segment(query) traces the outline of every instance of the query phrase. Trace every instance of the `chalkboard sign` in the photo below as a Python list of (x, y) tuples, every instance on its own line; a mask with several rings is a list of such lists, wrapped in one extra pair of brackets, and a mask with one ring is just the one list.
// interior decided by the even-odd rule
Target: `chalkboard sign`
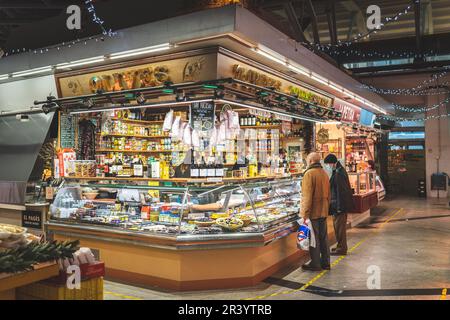
[(23, 211), (22, 214), (22, 226), (28, 228), (38, 229), (42, 229), (42, 213), (39, 211)]
[(68, 115), (66, 114), (61, 113), (59, 114), (60, 118), (60, 147), (64, 149), (65, 148), (75, 148), (75, 134), (76, 120), (75, 116)]
[(203, 131), (207, 131), (212, 129), (214, 124), (215, 116), (215, 104), (212, 102), (197, 102), (191, 104), (190, 109), (190, 115), (191, 127), (198, 130)]

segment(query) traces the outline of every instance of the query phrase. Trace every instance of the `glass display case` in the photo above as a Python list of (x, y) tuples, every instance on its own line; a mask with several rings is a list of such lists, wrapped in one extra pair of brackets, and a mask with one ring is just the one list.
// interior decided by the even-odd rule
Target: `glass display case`
[(353, 194), (357, 195), (366, 194), (377, 190), (376, 187), (376, 177), (377, 175), (375, 171), (371, 172), (360, 172), (356, 173), (350, 172), (348, 174), (350, 182), (351, 187), (353, 191)]
[(218, 235), (242, 233), (262, 233), (287, 223), (296, 221), (300, 210), (301, 188), (301, 178), (288, 178), (278, 180), (239, 184), (227, 184), (207, 186), (165, 187), (122, 185), (84, 184), (71, 184), (60, 189), (50, 209), (51, 221), (59, 223), (130, 232), (173, 236), (190, 235)]

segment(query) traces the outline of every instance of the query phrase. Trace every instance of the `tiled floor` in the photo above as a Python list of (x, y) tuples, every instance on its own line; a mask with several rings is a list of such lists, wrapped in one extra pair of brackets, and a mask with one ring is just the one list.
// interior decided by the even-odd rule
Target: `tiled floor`
[[(354, 250), (343, 258), (333, 257), (334, 265), (329, 272), (303, 272), (297, 264), (275, 274), (264, 282), (254, 287), (241, 289), (186, 292), (173, 292), (157, 289), (151, 290), (105, 281), (105, 299), (259, 299), (280, 299), (284, 300), (309, 299), (430, 299), (437, 300), (445, 298), (450, 299), (442, 294), (444, 288), (450, 289), (450, 210), (446, 201), (430, 200), (414, 198), (398, 198), (391, 200), (385, 200), (368, 222), (348, 231), (349, 247)], [(376, 283), (368, 272), (371, 270), (379, 271), (380, 289), (369, 289), (368, 285)], [(311, 281), (309, 287), (303, 285)]]

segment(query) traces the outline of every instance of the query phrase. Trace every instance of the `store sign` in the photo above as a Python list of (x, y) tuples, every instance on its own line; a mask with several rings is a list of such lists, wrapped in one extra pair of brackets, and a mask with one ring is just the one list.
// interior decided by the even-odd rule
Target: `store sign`
[(140, 68), (138, 69), (131, 69), (126, 71), (109, 74), (104, 74), (92, 76), (89, 80), (89, 86), (91, 93), (95, 93), (99, 91), (107, 92), (124, 90), (163, 85), (165, 81), (170, 81), (169, 70), (166, 66), (160, 65), (162, 66)]
[(361, 109), (360, 124), (365, 126), (372, 127), (374, 126), (374, 123), (376, 116), (375, 114), (364, 109)]
[(257, 71), (253, 69), (247, 68), (239, 64), (235, 64), (233, 67), (233, 78), (239, 80), (247, 82), (256, 85), (264, 87), (272, 87), (276, 90), (280, 90), (282, 85), (281, 81), (271, 77), (263, 73)]
[(341, 100), (339, 100), (335, 99), (333, 107), (334, 107), (335, 111), (340, 112), (342, 115), (340, 120), (344, 122), (356, 123), (360, 123), (361, 109), (356, 107)]
[(162, 85), (168, 81), (175, 83), (179, 83), (189, 81), (196, 81), (216, 79), (216, 71), (213, 67), (216, 55), (212, 54), (208, 54), (152, 63), (149, 63), (131, 67), (125, 67), (101, 71), (92, 72), (70, 76), (60, 76), (58, 80), (62, 97), (67, 97), (91, 94), (99, 92), (108, 92), (158, 86)]
[(212, 102), (196, 102), (191, 104), (190, 109), (190, 119), (192, 128), (201, 131), (208, 131), (212, 129), (215, 121), (215, 104)]
[(22, 227), (29, 228), (38, 229), (42, 229), (42, 213), (38, 211), (23, 211), (22, 214)]
[(323, 95), (321, 95), (305, 88), (300, 87), (296, 86), (290, 86), (288, 90), (289, 90), (289, 94), (296, 96), (298, 98), (308, 102), (316, 104), (320, 106), (329, 107), (332, 105), (332, 99)]

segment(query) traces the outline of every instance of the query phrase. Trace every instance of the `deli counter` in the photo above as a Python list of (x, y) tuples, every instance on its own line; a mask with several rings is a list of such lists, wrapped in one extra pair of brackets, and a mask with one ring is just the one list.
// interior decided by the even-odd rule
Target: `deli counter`
[(366, 212), (372, 208), (377, 206), (380, 199), (380, 193), (385, 190), (382, 184), (375, 171), (370, 172), (348, 172), (350, 183), (353, 193), (353, 197), (354, 209), (352, 213), (362, 213)]
[(264, 180), (252, 182), (205, 185), (165, 186), (99, 184), (82, 182), (65, 184), (58, 192), (50, 210), (50, 220), (47, 225), (49, 235), (57, 240), (80, 239), (82, 245), (92, 248), (106, 264), (108, 278), (140, 285), (158, 286), (178, 290), (238, 287), (256, 284), (278, 269), (298, 259), (300, 253), (296, 246), (295, 234), (301, 198), (301, 178), (288, 177), (270, 181)]

